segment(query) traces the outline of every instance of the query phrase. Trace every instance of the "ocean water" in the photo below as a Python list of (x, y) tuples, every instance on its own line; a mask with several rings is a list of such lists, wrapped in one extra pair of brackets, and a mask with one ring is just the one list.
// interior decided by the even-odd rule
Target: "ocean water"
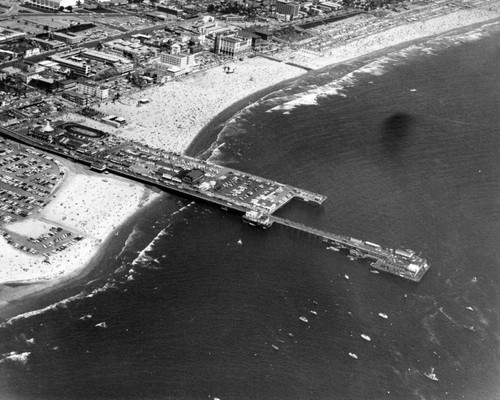
[[(264, 231), (241, 223), (240, 217), (211, 206), (166, 194), (123, 227), (91, 274), (65, 290), (18, 306), (17, 313), (40, 309), (5, 321), (0, 327), (0, 391), (2, 399), (498, 399), (500, 395), (499, 263), (500, 201), (500, 71), (497, 66), (500, 53), (500, 29), (495, 23), (467, 32), (457, 32), (394, 49), (391, 53), (316, 71), (285, 86), (238, 113), (201, 155), (213, 161), (328, 195), (322, 208), (293, 202), (279, 213), (319, 228), (394, 247), (401, 246), (423, 252), (432, 267), (418, 285), (386, 274), (370, 274), (368, 264), (327, 250), (322, 243), (301, 234), (275, 227)], [(440, 381), (434, 382), (423, 375), (433, 368)], [(360, 334), (370, 335), (371, 342), (361, 339)]]

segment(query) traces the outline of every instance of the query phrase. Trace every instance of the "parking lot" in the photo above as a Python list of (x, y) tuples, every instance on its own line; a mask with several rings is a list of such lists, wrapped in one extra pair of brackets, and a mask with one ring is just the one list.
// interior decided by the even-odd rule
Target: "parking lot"
[(26, 219), (40, 210), (49, 202), (54, 191), (64, 178), (64, 173), (61, 162), (44, 153), (0, 138), (0, 233), (10, 245), (18, 249), (35, 255), (41, 254), (47, 257), (52, 253), (62, 251), (73, 243), (82, 239), (63, 227), (57, 226), (52, 223), (42, 223), (43, 229), (32, 229), (27, 232), (16, 230), (12, 224)]

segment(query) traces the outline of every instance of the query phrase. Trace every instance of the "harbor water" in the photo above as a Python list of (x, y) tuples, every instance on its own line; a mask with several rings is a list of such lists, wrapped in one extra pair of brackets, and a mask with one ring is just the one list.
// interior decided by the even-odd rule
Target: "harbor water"
[[(371, 274), (369, 264), (327, 249), (320, 240), (274, 226), (265, 231), (242, 223), (240, 217), (213, 206), (165, 194), (122, 227), (88, 276), (65, 288), (26, 303), (13, 305), (9, 316), (20, 315), (0, 325), (0, 398), (7, 399), (470, 399), (492, 400), (500, 397), (499, 329), (500, 227), (500, 111), (500, 25), (490, 24), (393, 49), (391, 53), (314, 71), (286, 85), (238, 113), (215, 138), (198, 143), (200, 155), (218, 163), (326, 195), (328, 199), (321, 207), (298, 202), (288, 205), (278, 214), (317, 228), (374, 242), (386, 247), (405, 247), (424, 254), (432, 268), (418, 285), (388, 274)], [(433, 368), (438, 381), (427, 378)]]

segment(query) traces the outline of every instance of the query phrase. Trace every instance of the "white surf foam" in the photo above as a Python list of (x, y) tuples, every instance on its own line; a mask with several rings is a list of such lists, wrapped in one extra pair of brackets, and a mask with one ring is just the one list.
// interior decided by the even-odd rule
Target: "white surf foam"
[(0, 363), (11, 362), (17, 363), (25, 366), (28, 361), (29, 356), (32, 352), (28, 352), (18, 353), (13, 351), (13, 352), (8, 353), (6, 354), (2, 354), (2, 359), (0, 359)]

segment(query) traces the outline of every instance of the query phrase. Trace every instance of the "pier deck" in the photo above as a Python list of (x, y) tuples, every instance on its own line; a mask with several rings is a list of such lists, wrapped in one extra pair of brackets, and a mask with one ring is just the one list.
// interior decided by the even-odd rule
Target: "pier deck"
[[(54, 129), (29, 131), (25, 133), (14, 132), (0, 127), (0, 134), (9, 138), (84, 164), (91, 168), (102, 172), (106, 171), (148, 184), (154, 185), (162, 189), (193, 197), (242, 213), (244, 221), (265, 228), (275, 223), (319, 237), (334, 248), (347, 250), (352, 258), (360, 258), (372, 260), (371, 267), (418, 282), (429, 268), (427, 261), (410, 250), (399, 250), (385, 249), (374, 243), (323, 231), (273, 215), (279, 209), (295, 198), (320, 205), (326, 200), (326, 196), (247, 173), (183, 155), (152, 148), (77, 124), (62, 124)], [(92, 133), (87, 137), (86, 130)]]
[(416, 282), (420, 281), (430, 267), (426, 260), (411, 250), (405, 249), (397, 249), (383, 248), (377, 244), (342, 235), (337, 234), (324, 231), (290, 220), (272, 215), (268, 215), (268, 227), (274, 223), (321, 238), (324, 242), (330, 245), (337, 250), (347, 250), (353, 259), (367, 259), (372, 261), (370, 265), (375, 269), (390, 273)]

